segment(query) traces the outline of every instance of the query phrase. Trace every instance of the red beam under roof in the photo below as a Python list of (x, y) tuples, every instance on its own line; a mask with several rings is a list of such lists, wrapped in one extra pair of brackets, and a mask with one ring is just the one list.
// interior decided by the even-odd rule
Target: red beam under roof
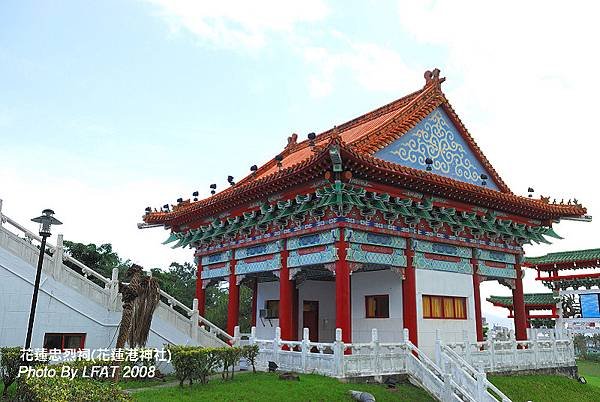
[(564, 280), (590, 279), (596, 278), (600, 278), (600, 273), (591, 273), (587, 274), (569, 275), (562, 276), (540, 277), (536, 277), (536, 280), (541, 281), (551, 281), (549, 282)]

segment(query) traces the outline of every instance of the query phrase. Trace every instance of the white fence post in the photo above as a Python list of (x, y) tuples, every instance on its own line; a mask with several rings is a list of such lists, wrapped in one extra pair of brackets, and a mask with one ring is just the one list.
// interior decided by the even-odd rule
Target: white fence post
[(3, 201), (1, 198), (0, 201), (0, 225), (1, 227), (3, 223), (2, 208)]
[(109, 306), (112, 306), (113, 311), (117, 311), (119, 306), (118, 305), (119, 284), (118, 275), (119, 273), (118, 268), (113, 268), (111, 275), (111, 278), (109, 294), (110, 299), (109, 302)]
[(340, 328), (336, 328), (335, 335), (335, 339), (333, 351), (334, 353), (334, 371), (337, 377), (344, 378), (344, 345), (342, 341), (342, 331)]
[(436, 330), (435, 351), (435, 362), (438, 367), (444, 372), (445, 371), (443, 366), (442, 359), (441, 337), (441, 333), (439, 329)]
[(467, 331), (463, 329), (463, 338), (465, 347), (464, 352), (464, 357), (466, 361), (470, 364), (472, 364), (471, 357), (471, 352), (470, 343)]
[(234, 325), (234, 331), (232, 343), (232, 346), (239, 346), (241, 341), (241, 336), (240, 327), (236, 325), (235, 327)]
[(193, 343), (198, 343), (198, 326), (199, 320), (198, 299), (196, 298), (193, 299), (192, 311), (190, 315), (190, 334)]
[(63, 234), (58, 234), (56, 246), (55, 251), (53, 256), (54, 262), (53, 273), (53, 277), (58, 281), (60, 281), (60, 276), (62, 271), (63, 257), (64, 253), (63, 240)]
[(554, 330), (553, 332), (550, 333), (552, 344), (551, 342), (552, 352), (552, 361), (553, 365), (556, 365), (557, 364), (559, 359), (558, 360), (557, 342)]
[(487, 388), (486, 381), (487, 383), (487, 377), (482, 366), (480, 365), (479, 364), (477, 375), (476, 373), (477, 387), (477, 400), (480, 401), (484, 401), (488, 398), (486, 398)]
[(454, 399), (453, 395), (454, 393), (452, 387), (452, 378), (451, 374), (447, 373), (443, 373), (443, 378), (444, 388), (442, 401), (453, 401)]
[(275, 363), (279, 365), (279, 356), (281, 337), (281, 330), (279, 326), (278, 325), (275, 329), (275, 337), (273, 341), (273, 358)]
[(372, 330), (371, 349), (372, 347), (372, 363), (373, 375), (378, 375), (382, 371), (380, 358), (380, 347), (378, 334), (378, 330), (374, 327)]
[(308, 354), (310, 351), (310, 347), (309, 328), (303, 328), (303, 335), (301, 347), (301, 357), (302, 371), (304, 374), (307, 370), (307, 364)]
[(256, 341), (256, 327), (252, 325), (249, 340), (249, 344), (252, 345), (254, 345)]

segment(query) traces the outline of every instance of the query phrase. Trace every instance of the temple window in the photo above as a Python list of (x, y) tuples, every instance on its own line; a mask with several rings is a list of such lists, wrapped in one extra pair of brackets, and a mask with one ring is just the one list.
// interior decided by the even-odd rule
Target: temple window
[(85, 345), (85, 341), (86, 333), (45, 333), (43, 347), (46, 349), (58, 349), (63, 351), (67, 349), (71, 349), (75, 350), (79, 349), (83, 349)]
[(389, 318), (389, 295), (372, 295), (370, 296), (365, 296), (366, 318)]
[(423, 318), (442, 319), (467, 319), (466, 310), (466, 297), (451, 297), (445, 296), (423, 295), (422, 298), (423, 314)]
[(278, 319), (279, 315), (279, 300), (266, 300), (265, 303), (265, 308), (267, 312), (265, 318), (270, 319)]

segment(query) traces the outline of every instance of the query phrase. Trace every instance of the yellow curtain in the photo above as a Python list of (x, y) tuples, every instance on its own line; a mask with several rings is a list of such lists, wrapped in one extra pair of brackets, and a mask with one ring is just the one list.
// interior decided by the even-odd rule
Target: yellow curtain
[(424, 296), (422, 297), (423, 301), (423, 317), (426, 318), (430, 318), (431, 316), (431, 301), (430, 296)]
[(453, 318), (455, 317), (454, 310), (454, 298), (448, 297), (447, 297), (443, 299), (444, 301), (444, 317), (447, 318)]
[(442, 298), (440, 297), (431, 297), (431, 317), (434, 318), (441, 318), (443, 317), (442, 310)]
[(375, 317), (376, 311), (376, 301), (375, 297), (374, 297), (370, 296), (372, 297), (367, 297), (367, 316), (368, 318), (372, 318)]
[(455, 301), (455, 306), (456, 318), (466, 319), (465, 299), (463, 298), (456, 298)]

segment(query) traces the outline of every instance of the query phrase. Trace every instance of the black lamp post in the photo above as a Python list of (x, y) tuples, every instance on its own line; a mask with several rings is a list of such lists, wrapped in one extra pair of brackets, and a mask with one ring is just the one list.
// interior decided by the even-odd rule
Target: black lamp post
[(44, 209), (41, 216), (32, 219), (32, 221), (40, 224), (39, 234), (42, 238), (38, 263), (30, 312), (27, 335), (25, 346), (25, 349), (29, 349), (30, 347), (35, 314), (36, 307), (39, 289), (40, 280), (47, 238), (51, 235), (50, 229), (51, 225), (60, 225), (63, 223), (53, 217), (54, 211), (50, 209)]

